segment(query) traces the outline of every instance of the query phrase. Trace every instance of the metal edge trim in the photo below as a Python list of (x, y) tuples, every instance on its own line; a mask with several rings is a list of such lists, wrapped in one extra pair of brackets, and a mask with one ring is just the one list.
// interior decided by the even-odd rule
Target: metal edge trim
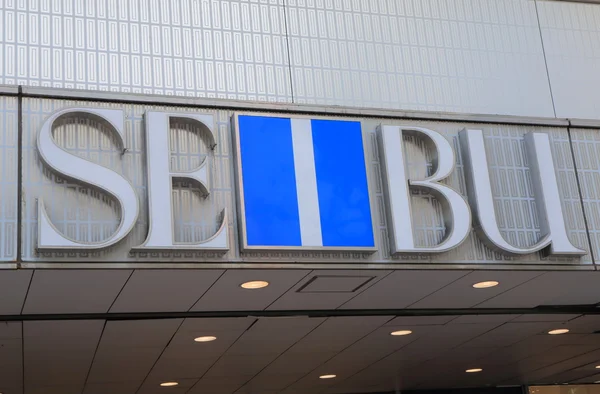
[(0, 85), (0, 94), (4, 95), (17, 96), (18, 94), (18, 86), (12, 85)]
[(596, 129), (600, 128), (600, 120), (584, 119), (566, 119), (570, 122), (570, 126), (573, 128), (592, 128)]
[[(293, 113), (329, 116), (344, 116), (367, 117), (438, 121), (451, 121), (475, 123), (484, 123), (568, 127), (569, 121), (563, 118), (531, 117), (508, 115), (452, 113), (444, 112), (433, 112), (337, 106), (326, 106), (307, 104), (265, 102), (177, 96), (151, 95), (132, 93), (38, 87), (22, 86), (23, 97), (49, 99), (67, 99), (93, 101), (104, 101), (143, 104), (185, 106), (235, 110), (236, 111), (259, 111)], [(600, 127), (600, 120), (589, 120), (588, 123), (593, 123)]]
[(526, 271), (594, 271), (594, 267), (590, 264), (586, 265), (522, 265), (470, 264), (363, 264), (301, 263), (236, 263), (232, 262), (216, 263), (74, 263), (62, 262), (50, 263), (31, 262), (19, 264), (19, 268), (24, 269), (166, 269), (289, 269), (304, 269), (343, 270), (417, 270), (421, 271), (430, 270), (469, 270)]

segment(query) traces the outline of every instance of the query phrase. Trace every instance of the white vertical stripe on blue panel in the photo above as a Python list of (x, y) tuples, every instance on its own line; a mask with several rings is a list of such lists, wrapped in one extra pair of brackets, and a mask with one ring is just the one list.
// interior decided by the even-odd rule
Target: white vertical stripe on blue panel
[(291, 118), (291, 125), (293, 148), (296, 183), (296, 187), (302, 246), (323, 246), (321, 228), (319, 206), (314, 155), (311, 120), (307, 118)]

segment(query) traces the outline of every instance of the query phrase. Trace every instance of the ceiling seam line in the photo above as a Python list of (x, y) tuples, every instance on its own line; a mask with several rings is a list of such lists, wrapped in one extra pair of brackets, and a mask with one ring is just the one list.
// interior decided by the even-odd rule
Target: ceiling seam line
[(181, 319), (181, 322), (177, 328), (173, 333), (167, 344), (166, 344), (157, 358), (142, 381), (140, 385), (136, 390), (135, 393), (137, 394), (140, 390), (150, 375), (152, 371), (164, 353), (183, 324), (185, 320), (186, 319)]
[(85, 392), (85, 389), (88, 383), (89, 377), (91, 373), (98, 351), (101, 342), (108, 322), (109, 321), (105, 320), (100, 334), (94, 351), (94, 354), (90, 363), (90, 365), (86, 374), (86, 379), (85, 377), (83, 388), (83, 392)]
[(132, 270), (130, 274), (117, 294), (111, 303), (108, 309), (107, 308), (107, 313), (109, 313), (112, 308), (125, 288), (129, 282), (136, 270), (134, 270), (136, 269)]
[(265, 311), (269, 308), (279, 300), (286, 294), (291, 290), (293, 289), (305, 279), (314, 272), (316, 272), (316, 270), (310, 270), (304, 276), (297, 281), (285, 291), (283, 292), (274, 300), (264, 308)]
[[(284, 390), (288, 388), (292, 385), (299, 381), (313, 372), (321, 366), (328, 362), (352, 346), (356, 344), (362, 340), (394, 319), (396, 317), (391, 317), (390, 319), (380, 325), (358, 339), (349, 345), (342, 349), (332, 357), (326, 360), (310, 371), (284, 388)], [(412, 342), (415, 340), (411, 341)]]
[(492, 297), (478, 303), (472, 307), (476, 307), (488, 301), (494, 300), (493, 299), (502, 295), (521, 286), (525, 285), (532, 281), (541, 277), (549, 273), (550, 272), (543, 272), (517, 285), (503, 291)]
[(472, 270), (467, 270), (463, 275), (450, 282), (434, 291), (424, 296), (412, 303), (407, 306), (406, 307), (406, 308), (410, 308), (410, 306), (414, 305), (428, 297), (436, 293), (453, 284), (461, 279), (462, 279), (474, 272), (476, 271)]
[(184, 394), (186, 394), (196, 386), (203, 378), (214, 366), (223, 356), (226, 353), (237, 343), (240, 339), (252, 326), (258, 322), (258, 318), (255, 318), (253, 322), (242, 332), (240, 334), (231, 344), (227, 349), (225, 349), (221, 355), (214, 361), (210, 367), (206, 369), (206, 370), (198, 379), (193, 385), (189, 387), (187, 391), (186, 390)]
[(381, 277), (376, 281), (361, 291), (356, 292), (356, 294), (335, 309), (339, 309), (360, 295), (363, 294), (371, 288), (376, 284), (379, 283), (395, 272), (396, 271), (392, 270), (390, 272), (385, 275)]
[(33, 270), (33, 271), (29, 280), (29, 282), (27, 288), (20, 311), (20, 315), (23, 315), (23, 313), (27, 300), (32, 284), (34, 276), (37, 270)]
[(278, 359), (290, 349), (298, 343), (303, 339), (305, 338), (322, 325), (329, 319), (325, 318), (324, 320), (303, 336), (287, 348), (280, 353), (277, 357), (270, 362), (263, 368), (257, 373), (254, 375), (247, 381), (242, 384), (239, 388), (235, 390), (233, 394), (235, 394), (263, 371), (276, 361)]
[(223, 270), (223, 271), (207, 289), (201, 294), (198, 298), (187, 310), (189, 312), (212, 288), (229, 270), (225, 269), (227, 270)]

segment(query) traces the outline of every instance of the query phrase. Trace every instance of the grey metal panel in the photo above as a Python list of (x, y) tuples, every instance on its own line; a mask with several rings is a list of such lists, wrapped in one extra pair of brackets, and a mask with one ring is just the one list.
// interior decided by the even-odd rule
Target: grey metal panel
[(12, 85), (47, 86), (65, 88), (191, 96), (267, 101), (292, 101), (282, 0), (245, 1), (241, 0), (212, 1), (208, 0), (183, 0), (177, 1), (139, 0), (47, 1), (2, 1), (0, 8), (0, 83)]
[[(92, 102), (25, 98), (23, 102), (24, 123), (23, 150), (23, 260), (38, 262), (65, 262), (82, 263), (115, 262), (126, 263), (163, 262), (209, 263), (314, 264), (344, 263), (348, 264), (407, 264), (426, 268), (429, 264), (482, 265), (492, 266), (518, 264), (524, 268), (537, 265), (566, 264), (573, 266), (592, 262), (588, 256), (580, 260), (542, 258), (536, 254), (515, 258), (506, 257), (491, 251), (472, 233), (466, 243), (451, 252), (422, 256), (390, 256), (375, 130), (380, 123), (427, 127), (444, 135), (457, 150), (457, 169), (446, 182), (465, 194), (464, 179), (457, 135), (465, 127), (483, 129), (488, 153), (494, 193), (500, 216), (506, 218), (501, 229), (508, 240), (521, 247), (534, 243), (539, 235), (531, 184), (523, 143), (524, 134), (531, 131), (542, 132), (550, 135), (569, 236), (576, 245), (588, 249), (584, 222), (575, 179), (567, 132), (565, 128), (532, 126), (346, 117), (361, 121), (364, 135), (377, 248), (376, 253), (263, 251), (240, 253), (236, 231), (237, 222), (233, 192), (236, 187), (233, 172), (231, 111), (198, 108)], [(145, 151), (142, 118), (145, 110), (167, 110), (171, 112), (206, 112), (215, 114), (217, 145), (215, 157), (210, 156), (212, 196), (207, 200), (201, 200), (197, 192), (186, 186), (175, 189), (175, 219), (179, 240), (196, 241), (207, 238), (216, 230), (216, 218), (223, 207), (227, 207), (230, 233), (230, 251), (223, 255), (208, 253), (131, 253), (129, 249), (142, 243), (147, 231)], [(36, 250), (37, 199), (41, 197), (49, 201), (50, 217), (60, 230), (79, 240), (101, 239), (109, 236), (117, 224), (118, 212), (113, 201), (84, 187), (61, 180), (41, 167), (35, 145), (35, 138), (44, 119), (58, 109), (73, 107), (124, 108), (126, 119), (126, 139), (130, 150), (126, 153), (122, 165), (117, 146), (108, 135), (91, 122), (72, 118), (56, 126), (56, 138), (67, 150), (93, 161), (103, 163), (128, 178), (137, 189), (141, 204), (140, 218), (135, 228), (125, 241), (104, 251), (92, 252), (58, 252), (38, 254)], [(415, 193), (412, 198), (415, 222), (415, 235), (422, 246), (440, 239), (444, 226), (439, 202), (431, 196)], [(205, 158), (206, 150), (196, 134), (185, 128), (174, 125), (171, 131), (173, 165), (180, 169), (190, 168)], [(406, 137), (405, 141), (411, 175), (422, 175), (432, 166), (432, 157), (422, 140)]]
[(309, 103), (418, 110), (539, 116), (554, 116), (534, 2), (527, 0), (497, 0), (491, 1), (471, 0), (449, 1), (427, 0), (289, 0), (287, 8), (294, 100), (300, 103)]
[[(569, 126), (569, 121), (582, 123), (582, 127), (600, 126), (600, 121), (591, 119), (569, 119), (550, 117), (516, 116), (491, 114), (477, 114), (407, 110), (338, 106), (326, 106), (315, 104), (275, 103), (255, 102), (249, 101), (192, 97), (179, 97), (132, 93), (91, 91), (68, 89), (56, 89), (45, 87), (36, 87), (22, 86), (22, 93), (23, 97), (29, 97), (80, 100), (84, 99), (88, 100), (92, 94), (94, 100), (103, 101), (121, 101), (142, 104), (158, 104), (181, 105), (247, 111), (251, 110), (301, 113), (310, 114), (356, 116), (390, 118), (398, 118), (441, 121), (456, 121), (524, 125), (551, 126)], [(15, 86), (14, 91), (18, 91)]]
[(549, 74), (557, 116), (600, 119), (600, 80), (598, 72), (600, 68), (600, 5), (567, 2), (545, 1), (538, 1), (539, 17)]
[(582, 200), (583, 201), (590, 239), (595, 260), (597, 261), (600, 256), (600, 129), (580, 129), (574, 128), (570, 130), (573, 150), (580, 184)]
[(13, 97), (4, 97), (0, 96), (0, 261), (15, 261), (17, 254), (18, 208), (18, 105), (17, 98)]

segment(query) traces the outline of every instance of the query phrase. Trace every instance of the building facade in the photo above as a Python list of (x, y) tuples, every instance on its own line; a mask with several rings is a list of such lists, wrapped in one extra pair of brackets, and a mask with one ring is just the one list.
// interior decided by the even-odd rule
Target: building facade
[(29, 1), (6, 0), (0, 4), (0, 316), (0, 393), (366, 393), (448, 389), (541, 393), (559, 389), (555, 383), (594, 394), (600, 376), (600, 275), (597, 268), (600, 240), (600, 3), (551, 0), (226, 0)]

